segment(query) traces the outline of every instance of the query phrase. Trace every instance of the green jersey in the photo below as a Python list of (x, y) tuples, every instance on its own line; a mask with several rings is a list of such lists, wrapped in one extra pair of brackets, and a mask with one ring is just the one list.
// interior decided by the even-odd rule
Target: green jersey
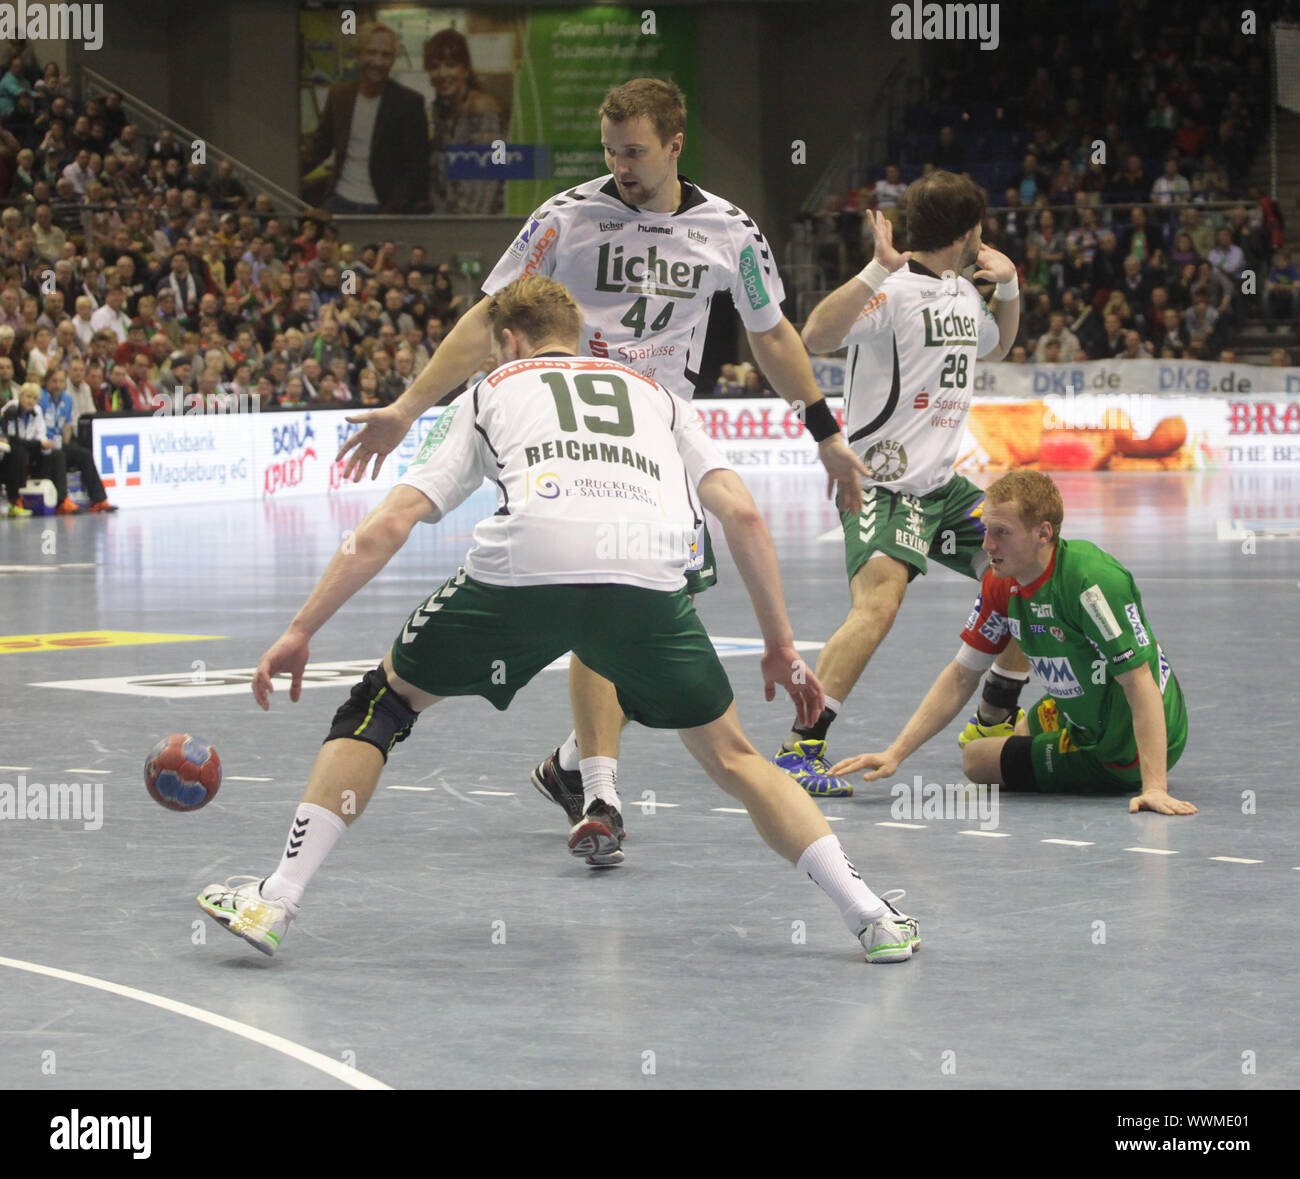
[(1059, 539), (1046, 572), (1028, 586), (986, 571), (975, 606), (962, 633), (963, 642), (972, 649), (971, 667), (985, 661), (973, 652), (997, 655), (1013, 637), (1019, 642), (1036, 676), (1043, 681), (1073, 746), (1091, 752), (1108, 770), (1122, 771), (1136, 768), (1137, 748), (1131, 709), (1116, 676), (1146, 664), (1163, 697), (1169, 747), (1183, 747), (1188, 732), (1185, 702), (1169, 661), (1149, 625), (1134, 578), (1118, 561), (1089, 541)]

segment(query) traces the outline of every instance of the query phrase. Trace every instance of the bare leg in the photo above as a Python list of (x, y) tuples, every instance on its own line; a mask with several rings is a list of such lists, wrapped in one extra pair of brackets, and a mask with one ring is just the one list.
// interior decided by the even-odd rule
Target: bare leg
[(908, 582), (908, 566), (891, 556), (877, 556), (867, 561), (851, 581), (852, 605), (845, 621), (822, 649), (815, 671), (829, 695), (843, 702), (852, 690), (874, 652), (891, 627), (905, 593)]
[[(827, 642), (818, 659), (816, 673), (829, 697), (843, 704), (857, 682), (871, 657), (891, 627), (906, 590), (908, 582), (908, 566), (892, 557), (884, 555), (871, 558), (858, 570), (851, 581), (852, 604), (846, 620)], [(792, 749), (805, 735), (792, 729), (787, 738), (786, 748)]]
[(790, 776), (773, 765), (756, 750), (741, 730), (734, 703), (724, 715), (708, 725), (679, 731), (683, 743), (717, 785), (744, 805), (756, 829), (770, 847), (792, 863), (797, 863), (804, 850), (817, 840), (832, 833), (829, 825), (817, 805)]
[(589, 668), (575, 654), (571, 656), (569, 682), (571, 703), (580, 758), (605, 757), (618, 759), (620, 730), (628, 722), (619, 704), (614, 685)]

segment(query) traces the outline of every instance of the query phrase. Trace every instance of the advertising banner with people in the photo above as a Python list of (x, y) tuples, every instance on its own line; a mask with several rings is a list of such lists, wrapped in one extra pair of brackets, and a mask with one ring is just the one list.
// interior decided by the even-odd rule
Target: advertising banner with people
[[(336, 214), (526, 215), (556, 192), (606, 171), (598, 139), (596, 113), (606, 90), (635, 76), (655, 76), (676, 82), (688, 95), (695, 93), (696, 13), (688, 7), (437, 7), (402, 3), (353, 5), (345, 8), (303, 7), (300, 12), (300, 196)], [(698, 173), (698, 123), (690, 105), (681, 170), (690, 177)]]

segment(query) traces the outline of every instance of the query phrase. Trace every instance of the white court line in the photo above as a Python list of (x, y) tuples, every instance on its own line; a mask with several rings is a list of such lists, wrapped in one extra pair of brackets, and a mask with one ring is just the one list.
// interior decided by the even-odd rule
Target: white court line
[(225, 780), (230, 781), (241, 781), (260, 782), (273, 781), (274, 779), (270, 777), (259, 777), (245, 776), (227, 775)]
[(487, 790), (470, 790), (466, 792), (475, 795), (510, 797), (514, 797), (516, 793), (510, 792)]
[(644, 813), (651, 812), (659, 808), (665, 808), (674, 809), (679, 808), (681, 804), (668, 803), (656, 801), (652, 802), (648, 801), (633, 801), (628, 803), (629, 806), (640, 807)]
[(33, 768), (29, 766), (7, 765), (0, 765), (0, 770), (11, 771), (28, 771)]
[(843, 821), (843, 817), (837, 816), (824, 815), (825, 821), (830, 822)]
[(110, 770), (92, 769), (76, 767), (77, 768), (67, 768), (62, 772), (69, 773), (98, 774), (104, 775), (113, 773), (114, 771)]
[(1239, 858), (1227, 856), (1217, 856), (1208, 858), (1211, 860), (1230, 863), (1245, 864), (1256, 864), (1264, 862), (1256, 859)]
[(715, 812), (719, 813), (742, 814), (749, 814), (745, 808), (714, 807), (716, 808), (710, 808)]
[(146, 991), (86, 975), (25, 961), (0, 956), (0, 965), (81, 985), (141, 1002), (210, 1025), (271, 1049), (316, 1069), (356, 1089), (387, 1090), (393, 1088), (379, 1080), (320, 1053), (277, 1035), (230, 1018)]
[(1159, 855), (1171, 855), (1180, 854), (1176, 851), (1163, 849), (1159, 849), (1140, 847), (1129, 847), (1122, 850), (1140, 853)]
[(979, 836), (995, 838), (1010, 837), (1010, 833), (1005, 832), (977, 830), (971, 829), (957, 832), (963, 835)]
[(386, 789), (393, 790), (420, 792), (434, 792), (436, 788), (432, 787), (395, 785), (386, 786)]
[(880, 821), (874, 825), (885, 827), (905, 829), (924, 829), (927, 825), (900, 822), (886, 821)]
[(1086, 841), (1078, 841), (1056, 838), (1048, 838), (1040, 841), (1045, 843), (1076, 847), (1093, 846), (1093, 843)]

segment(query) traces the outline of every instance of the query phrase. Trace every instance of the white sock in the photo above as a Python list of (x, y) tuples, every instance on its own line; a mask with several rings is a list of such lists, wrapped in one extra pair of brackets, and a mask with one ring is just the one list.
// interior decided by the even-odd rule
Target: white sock
[(582, 775), (584, 795), (584, 811), (595, 799), (599, 798), (616, 809), (621, 809), (620, 802), (617, 792), (617, 758), (594, 757), (581, 760), (579, 767)]
[(580, 767), (580, 759), (575, 731), (573, 731), (561, 746), (559, 753), (559, 764), (561, 769), (568, 771), (577, 771)]
[(299, 803), (280, 863), (276, 870), (261, 886), (261, 895), (268, 900), (282, 899), (297, 907), (310, 880), (347, 826), (342, 819), (331, 811), (314, 804)]
[(837, 837), (829, 833), (809, 845), (800, 856), (797, 867), (823, 889), (839, 909), (845, 924), (855, 937), (871, 922), (886, 913), (886, 905), (865, 884), (843, 850)]
[(843, 710), (842, 702), (827, 695), (825, 698), (825, 706), (837, 714), (841, 713)]

